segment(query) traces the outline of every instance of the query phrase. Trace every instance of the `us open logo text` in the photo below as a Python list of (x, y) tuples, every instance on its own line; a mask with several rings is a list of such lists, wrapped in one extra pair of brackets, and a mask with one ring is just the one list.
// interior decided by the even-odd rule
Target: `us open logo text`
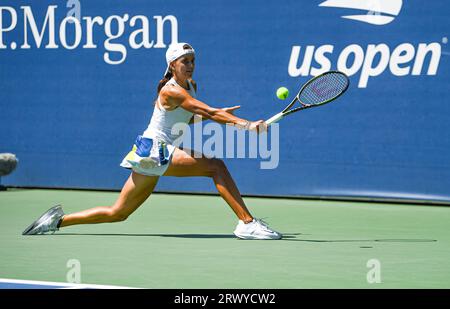
[[(367, 88), (370, 79), (378, 76), (387, 71), (396, 76), (401, 77), (410, 75), (415, 76), (425, 75), (432, 76), (436, 75), (438, 71), (442, 53), (442, 45), (438, 42), (408, 42), (406, 38), (396, 44), (379, 42), (366, 44), (353, 43), (339, 49), (333, 44), (318, 45), (310, 44), (296, 45), (292, 46), (288, 67), (288, 73), (291, 77), (308, 76), (317, 76), (331, 69), (336, 69), (345, 73), (349, 76), (358, 76), (358, 88)], [(402, 5), (402, 0), (327, 0), (318, 5), (327, 9), (331, 8), (340, 9), (353, 9), (357, 10), (355, 15), (344, 15), (342, 18), (368, 23), (377, 27), (391, 23), (400, 12)], [(381, 38), (383, 33), (379, 33)]]

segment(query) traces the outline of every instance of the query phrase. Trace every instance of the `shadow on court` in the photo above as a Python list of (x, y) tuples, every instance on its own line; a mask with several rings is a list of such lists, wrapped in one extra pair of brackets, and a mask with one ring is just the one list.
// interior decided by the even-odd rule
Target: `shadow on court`
[[(108, 234), (102, 233), (59, 233), (52, 236), (115, 236), (124, 237), (122, 236), (129, 237), (162, 237), (177, 238), (212, 239), (216, 238), (217, 239), (225, 239), (229, 238), (230, 239), (234, 238), (237, 239), (237, 237), (231, 234), (139, 234), (109, 233)], [(294, 235), (303, 235), (300, 233), (295, 233), (291, 234), (283, 234), (283, 239), (292, 239), (297, 237)], [(35, 235), (38, 236), (40, 235)]]
[(404, 243), (429, 242), (437, 242), (437, 240), (429, 239), (363, 239), (343, 240), (322, 240), (302, 239), (285, 239), (291, 241), (313, 242), (323, 242), (327, 243), (344, 242), (397, 242)]
[[(58, 233), (53, 236), (97, 236), (140, 237), (157, 237), (180, 238), (207, 239), (227, 239), (238, 238), (231, 234), (141, 234), (107, 233), (62, 233)], [(390, 242), (411, 243), (438, 242), (434, 239), (362, 239), (340, 240), (327, 240), (305, 239), (300, 239), (296, 237), (299, 235), (308, 235), (310, 234), (294, 233), (287, 233), (283, 235), (283, 240), (290, 241), (313, 242), (323, 243), (354, 242)]]

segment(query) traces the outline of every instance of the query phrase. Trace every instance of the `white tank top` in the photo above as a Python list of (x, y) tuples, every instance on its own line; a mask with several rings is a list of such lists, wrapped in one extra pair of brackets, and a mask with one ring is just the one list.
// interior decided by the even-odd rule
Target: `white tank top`
[[(181, 136), (183, 132), (180, 134), (172, 134), (171, 130), (174, 125), (178, 123), (184, 123), (188, 124), (193, 116), (193, 113), (186, 110), (179, 106), (173, 110), (168, 111), (160, 104), (155, 104), (153, 114), (148, 127), (143, 133), (143, 137), (150, 138), (155, 138), (160, 139), (164, 141), (169, 144), (172, 144), (174, 140)], [(189, 89), (187, 90), (190, 95), (194, 98), (196, 98), (196, 93), (194, 88), (189, 80), (188, 81)], [(172, 77), (166, 84), (173, 85), (181, 87)], [(158, 95), (157, 101), (160, 102), (160, 98)]]

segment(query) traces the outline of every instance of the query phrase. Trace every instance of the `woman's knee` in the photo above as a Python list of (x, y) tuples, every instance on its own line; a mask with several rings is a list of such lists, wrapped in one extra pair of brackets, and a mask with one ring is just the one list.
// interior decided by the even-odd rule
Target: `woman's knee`
[(129, 214), (116, 208), (112, 207), (109, 212), (108, 215), (110, 222), (121, 222), (126, 220), (129, 216)]
[(227, 170), (227, 168), (223, 160), (215, 158), (211, 158), (213, 159), (210, 159), (210, 169), (212, 176), (225, 173)]

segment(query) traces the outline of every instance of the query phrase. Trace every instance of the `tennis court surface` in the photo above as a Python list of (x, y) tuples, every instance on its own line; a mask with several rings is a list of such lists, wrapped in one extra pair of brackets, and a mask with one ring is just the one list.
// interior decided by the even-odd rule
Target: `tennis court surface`
[[(408, 288), (450, 288), (450, 208), (443, 206), (430, 206), (376, 203), (263, 198), (244, 198), (252, 214), (269, 222), (270, 226), (284, 234), (284, 239), (279, 241), (249, 241), (236, 239), (232, 233), (237, 222), (231, 210), (219, 196), (168, 194), (153, 194), (126, 222), (66, 227), (53, 235), (21, 236), (22, 231), (35, 219), (53, 205), (61, 203), (66, 213), (112, 204), (118, 196), (117, 192), (53, 190), (9, 189), (0, 193), (0, 278), (22, 280), (32, 288), (41, 287), (49, 281), (48, 288), (59, 287), (55, 282), (66, 283), (77, 265), (81, 284), (151, 288), (189, 288), (198, 289), (221, 288)], [(18, 281), (1, 280), (0, 288), (20, 288)], [(35, 286), (30, 281), (40, 281)]]

